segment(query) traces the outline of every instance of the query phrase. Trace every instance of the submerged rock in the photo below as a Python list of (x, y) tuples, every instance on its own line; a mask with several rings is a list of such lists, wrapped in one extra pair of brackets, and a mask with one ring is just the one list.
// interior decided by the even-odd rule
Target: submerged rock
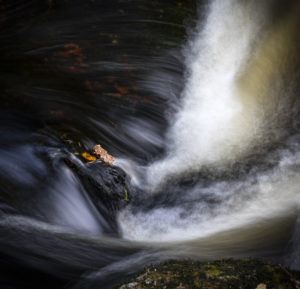
[(138, 289), (147, 288), (182, 289), (201, 288), (218, 289), (222, 288), (263, 289), (273, 289), (277, 288), (285, 289), (300, 288), (299, 277), (300, 279), (300, 272), (291, 271), (279, 265), (272, 265), (263, 261), (255, 259), (244, 259), (242, 260), (233, 260), (217, 261), (209, 263), (204, 263), (189, 261), (171, 261), (156, 265), (152, 265), (147, 267), (134, 278), (127, 283), (114, 287), (120, 289)]

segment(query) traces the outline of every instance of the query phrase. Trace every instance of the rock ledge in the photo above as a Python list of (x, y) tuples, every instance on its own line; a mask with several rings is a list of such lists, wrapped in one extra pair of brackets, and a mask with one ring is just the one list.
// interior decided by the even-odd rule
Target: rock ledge
[(231, 260), (217, 261), (209, 263), (204, 263), (188, 261), (171, 261), (156, 265), (152, 265), (147, 267), (134, 278), (127, 283), (121, 284), (113, 288), (124, 289), (160, 288), (167, 289), (188, 289), (195, 288), (212, 289), (217, 288), (262, 289), (285, 289), (300, 288), (300, 272), (296, 272), (285, 268), (280, 265), (275, 265), (256, 259), (245, 259), (241, 260)]

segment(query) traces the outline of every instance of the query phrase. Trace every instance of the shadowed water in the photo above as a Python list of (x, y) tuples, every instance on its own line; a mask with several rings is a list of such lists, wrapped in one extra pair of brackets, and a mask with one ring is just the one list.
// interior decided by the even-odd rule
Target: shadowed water
[[(0, 284), (4, 288), (109, 288), (149, 264), (173, 258), (190, 258), (204, 261), (223, 258), (262, 257), (299, 269), (299, 145), (299, 20), (300, 7), (297, 1), (288, 1), (283, 6), (281, 1), (236, 0), (192, 1), (109, 1), (34, 1), (8, 1), (1, 9), (1, 52), (0, 177), (1, 184), (0, 193)], [(119, 212), (114, 223), (98, 209), (85, 186), (64, 160), (68, 159), (80, 167), (86, 166), (80, 152), (89, 151), (98, 142), (116, 158), (115, 164), (126, 171), (135, 187), (130, 205)]]

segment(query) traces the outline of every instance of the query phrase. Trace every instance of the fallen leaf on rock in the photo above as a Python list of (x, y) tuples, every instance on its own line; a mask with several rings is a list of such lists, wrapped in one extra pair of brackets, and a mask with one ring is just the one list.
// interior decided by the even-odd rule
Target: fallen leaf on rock
[(87, 152), (83, 152), (85, 153), (82, 153), (82, 157), (89, 161), (96, 161), (97, 158), (94, 156), (93, 156)]
[(109, 154), (108, 153), (106, 150), (99, 145), (95, 145), (94, 149), (94, 153), (95, 155), (106, 163), (113, 163), (114, 161), (114, 157)]

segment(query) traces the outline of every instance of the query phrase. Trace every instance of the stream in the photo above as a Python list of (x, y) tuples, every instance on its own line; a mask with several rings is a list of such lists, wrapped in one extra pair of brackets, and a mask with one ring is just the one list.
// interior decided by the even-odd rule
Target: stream
[[(130, 0), (94, 1), (66, 0), (62, 1), (8, 0), (0, 4), (0, 84), (0, 288), (63, 288), (82, 289), (111, 288), (148, 265), (172, 259), (187, 259), (205, 261), (227, 258), (258, 257), (300, 270), (300, 177), (300, 38), (300, 1), (260, 0), (162, 1)], [(89, 166), (89, 175), (98, 174), (82, 155), (91, 152), (95, 144), (101, 144), (115, 159), (113, 166), (120, 168), (127, 174), (131, 187), (129, 204), (119, 209), (111, 220), (100, 210), (82, 180), (65, 160), (84, 168)]]

